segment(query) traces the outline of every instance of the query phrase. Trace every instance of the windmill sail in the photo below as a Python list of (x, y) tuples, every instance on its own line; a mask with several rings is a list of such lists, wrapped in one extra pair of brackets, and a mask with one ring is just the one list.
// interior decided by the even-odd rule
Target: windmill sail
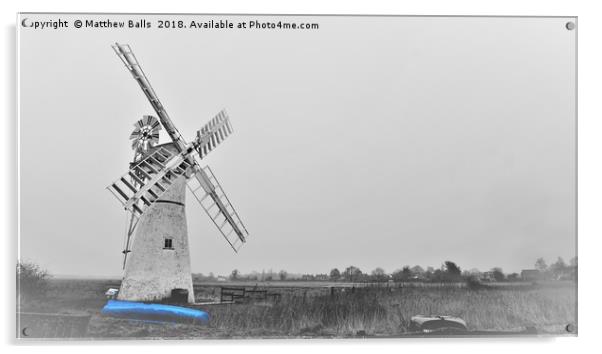
[(227, 137), (233, 132), (228, 116), (225, 110), (219, 111), (219, 113), (197, 132), (197, 137), (194, 144), (200, 158), (202, 159)]
[(206, 166), (195, 174), (195, 178), (191, 178), (188, 183), (188, 187), (226, 240), (236, 253), (240, 249), (248, 236), (248, 232), (245, 227), (210, 168)]
[(125, 208), (139, 217), (143, 214), (145, 210), (157, 201), (167, 190), (176, 178), (182, 177), (191, 166), (190, 162), (184, 158), (184, 154), (175, 155), (164, 148), (159, 148), (148, 156), (136, 164), (127, 172), (107, 187)]
[(111, 47), (122, 61), (130, 73), (140, 86), (147, 99), (157, 114), (161, 123), (179, 151), (184, 151), (187, 144), (171, 120), (165, 109), (151, 85), (129, 45), (122, 45), (117, 43)]

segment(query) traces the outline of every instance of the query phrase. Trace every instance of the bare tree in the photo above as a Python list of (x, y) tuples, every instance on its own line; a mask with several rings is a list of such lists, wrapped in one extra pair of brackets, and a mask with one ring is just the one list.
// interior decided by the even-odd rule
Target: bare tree
[(546, 272), (548, 268), (548, 267), (544, 259), (542, 258), (538, 258), (535, 263), (535, 269), (539, 270), (541, 272)]
[(401, 270), (397, 270), (394, 272), (392, 274), (393, 281), (397, 282), (401, 282), (410, 280), (413, 274), (409, 266), (405, 265)]
[(383, 282), (387, 280), (387, 276), (383, 268), (378, 267), (372, 271), (371, 274), (373, 280), (377, 282)]
[(562, 258), (563, 257), (558, 257), (557, 261), (551, 265), (550, 264), (549, 270), (552, 274), (552, 275), (555, 279), (559, 279), (563, 277), (567, 272), (568, 267)]
[(414, 275), (421, 275), (425, 273), (425, 270), (419, 265), (417, 265), (413, 267), (412, 266), (411, 270)]
[(36, 299), (44, 296), (48, 288), (48, 279), (50, 278), (50, 274), (35, 263), (27, 262), (19, 262), (17, 265), (17, 285), (18, 295), (23, 299)]
[(451, 261), (445, 261), (444, 264), (445, 268), (445, 272), (449, 279), (451, 280), (455, 280), (460, 278), (461, 276), (461, 271), (460, 267), (456, 265), (457, 264)]
[(493, 274), (493, 278), (497, 281), (503, 281), (505, 278), (505, 276), (502, 269), (498, 267), (494, 267), (491, 271)]
[(335, 268), (331, 270), (329, 276), (330, 280), (334, 281), (338, 280), (341, 276), (341, 275), (340, 271), (336, 268)]
[(345, 269), (345, 270), (342, 275), (345, 280), (350, 282), (354, 282), (359, 280), (363, 274), (360, 269), (354, 266), (350, 266)]

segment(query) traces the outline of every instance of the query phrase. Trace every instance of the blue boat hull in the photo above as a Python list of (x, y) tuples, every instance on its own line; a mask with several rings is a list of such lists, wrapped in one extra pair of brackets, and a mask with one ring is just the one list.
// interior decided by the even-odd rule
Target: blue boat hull
[(111, 316), (133, 319), (167, 322), (182, 322), (198, 324), (206, 324), (209, 320), (209, 314), (204, 311), (184, 307), (161, 304), (149, 304), (140, 302), (136, 302), (115, 300), (109, 300), (102, 310), (100, 314)]

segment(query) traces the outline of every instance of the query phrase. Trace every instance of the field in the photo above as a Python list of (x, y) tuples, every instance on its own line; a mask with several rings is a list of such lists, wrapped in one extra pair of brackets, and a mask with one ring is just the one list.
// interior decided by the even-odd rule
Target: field
[[(102, 317), (99, 312), (106, 302), (104, 292), (110, 287), (118, 287), (119, 281), (105, 280), (52, 279), (45, 297), (32, 301), (22, 301), (21, 312), (47, 312), (91, 315), (87, 336), (94, 338), (154, 338), (159, 337), (242, 338), (252, 337), (269, 338), (296, 337), (348, 337), (365, 336), (384, 337), (401, 336), (408, 333), (411, 317), (418, 314), (451, 315), (464, 319), (470, 331), (523, 331), (528, 328), (535, 329), (538, 334), (566, 334), (566, 324), (576, 324), (576, 288), (573, 282), (559, 282), (540, 284), (500, 284), (470, 289), (463, 284), (428, 284), (414, 283), (379, 286), (320, 282), (222, 283), (195, 284), (196, 302), (219, 301), (220, 286), (241, 286), (262, 288), (282, 295), (278, 301), (259, 301), (241, 304), (214, 305), (203, 308), (211, 315), (211, 322), (205, 326), (181, 324), (148, 322)], [(337, 291), (331, 291), (330, 286), (337, 286)]]

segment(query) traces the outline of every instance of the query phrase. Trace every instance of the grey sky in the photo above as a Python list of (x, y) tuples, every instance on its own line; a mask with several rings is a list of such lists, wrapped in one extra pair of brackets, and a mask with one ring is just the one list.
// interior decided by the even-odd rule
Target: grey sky
[[(187, 209), (193, 272), (228, 274), (235, 267), (242, 271), (287, 269), (292, 272), (324, 272), (353, 264), (368, 272), (379, 265), (389, 272), (406, 265), (438, 266), (449, 258), (465, 269), (499, 266), (509, 272), (531, 267), (538, 256), (553, 262), (558, 255), (567, 260), (575, 255), (575, 31), (567, 31), (564, 18), (288, 17), (194, 16), (168, 16), (177, 20), (229, 19), (235, 22), (253, 19), (320, 23), (320, 30), (157, 30), (158, 16), (128, 16), (102, 15), (98, 19), (149, 19), (154, 29), (77, 29), (41, 30), (20, 28), (21, 257), (42, 264), (55, 274), (120, 275), (126, 214), (105, 187), (124, 172), (133, 155), (127, 138), (137, 118), (154, 113), (135, 82), (109, 46), (116, 41), (130, 44), (156, 91), (182, 134), (189, 140), (202, 125), (222, 108), (228, 110), (235, 133), (204, 160), (213, 170), (252, 235), (239, 254), (235, 255), (190, 194)], [(93, 19), (91, 15), (26, 15), (31, 19)]]

